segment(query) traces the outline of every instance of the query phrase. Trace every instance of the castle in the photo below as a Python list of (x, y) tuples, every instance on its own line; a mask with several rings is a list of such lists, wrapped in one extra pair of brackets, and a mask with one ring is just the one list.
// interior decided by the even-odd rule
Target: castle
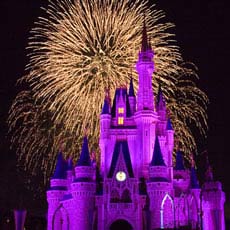
[(80, 157), (74, 167), (71, 159), (65, 160), (62, 153), (58, 154), (57, 164), (47, 192), (48, 210), (48, 230), (102, 230), (127, 229), (142, 230), (183, 228), (190, 229), (225, 230), (224, 210), (225, 195), (221, 187), (221, 183), (213, 180), (211, 170), (207, 172), (206, 181), (201, 188), (197, 179), (195, 166), (193, 161), (190, 169), (185, 168), (183, 161), (183, 154), (179, 149), (176, 153), (176, 162), (173, 166), (174, 132), (169, 116), (167, 117), (165, 100), (160, 87), (155, 101), (152, 86), (152, 77), (154, 70), (154, 64), (153, 60), (154, 54), (147, 37), (146, 27), (144, 23), (141, 48), (136, 66), (138, 77), (138, 89), (136, 97), (134, 90), (132, 78), (129, 86), (129, 90), (125, 87), (116, 88), (112, 106), (108, 95), (106, 94), (100, 118), (100, 169), (97, 168), (95, 162), (90, 158), (87, 135), (84, 139)]

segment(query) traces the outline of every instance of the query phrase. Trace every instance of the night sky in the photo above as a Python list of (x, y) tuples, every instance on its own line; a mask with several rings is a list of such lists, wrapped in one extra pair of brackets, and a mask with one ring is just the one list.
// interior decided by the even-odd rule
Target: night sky
[[(191, 61), (196, 64), (199, 69), (200, 80), (198, 82), (199, 87), (206, 92), (210, 99), (210, 103), (208, 108), (209, 124), (208, 139), (199, 144), (199, 151), (201, 152), (207, 149), (214, 169), (214, 178), (222, 182), (229, 203), (230, 186), (229, 173), (230, 152), (227, 143), (229, 136), (229, 119), (228, 115), (229, 105), (229, 84), (230, 80), (229, 67), (229, 43), (230, 39), (228, 9), (223, 0), (196, 0), (192, 1), (180, 0), (160, 0), (151, 2), (156, 2), (158, 8), (164, 10), (168, 21), (175, 23), (177, 27), (172, 31), (176, 33), (177, 44), (180, 46), (182, 55), (185, 61)], [(27, 44), (30, 30), (35, 20), (41, 13), (40, 6), (46, 5), (47, 0), (0, 0), (0, 8), (1, 12), (0, 16), (1, 40), (0, 45), (1, 49), (0, 56), (0, 142), (0, 181), (9, 189), (8, 179), (14, 177), (15, 159), (14, 151), (9, 151), (9, 142), (7, 138), (7, 129), (6, 120), (9, 107), (17, 92), (15, 85), (17, 79), (23, 75), (25, 66), (28, 61), (25, 48)], [(6, 193), (0, 191), (0, 207), (9, 203), (1, 201), (2, 200), (8, 199)]]

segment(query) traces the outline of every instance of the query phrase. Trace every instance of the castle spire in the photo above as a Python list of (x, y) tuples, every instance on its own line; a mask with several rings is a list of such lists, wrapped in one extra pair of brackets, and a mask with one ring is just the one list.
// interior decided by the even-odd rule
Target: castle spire
[(105, 97), (104, 102), (104, 104), (103, 105), (101, 114), (109, 114), (110, 112), (110, 106), (108, 101)]
[(159, 142), (158, 136), (156, 136), (155, 142), (153, 155), (152, 160), (150, 165), (153, 166), (165, 166), (165, 164), (162, 154)]
[(200, 188), (199, 183), (197, 177), (195, 166), (195, 163), (194, 158), (192, 153), (191, 156), (191, 187), (192, 189), (196, 189)]
[(83, 141), (82, 149), (81, 152), (80, 157), (78, 161), (76, 166), (91, 166), (91, 161), (89, 152), (88, 143), (88, 139), (86, 135), (85, 134)]
[(166, 108), (166, 106), (163, 94), (161, 87), (161, 84), (159, 84), (158, 92), (157, 97), (157, 106), (158, 110), (165, 110)]
[(167, 120), (166, 130), (173, 130), (172, 123), (171, 124), (171, 119), (169, 117)]
[(144, 16), (144, 20), (142, 34), (142, 43), (141, 52), (146, 52), (149, 48), (147, 33), (145, 18), (145, 14)]
[(154, 96), (152, 86), (152, 77), (154, 70), (154, 63), (153, 61), (154, 53), (148, 43), (147, 31), (146, 29), (145, 18), (143, 23), (142, 40), (142, 44), (138, 60), (136, 64), (136, 69), (138, 73), (139, 78), (138, 79), (137, 103), (137, 111), (150, 110), (154, 111)]
[(130, 79), (129, 90), (129, 95), (127, 96), (131, 97), (135, 97), (135, 95), (133, 83), (133, 79), (132, 75)]
[(57, 162), (54, 172), (52, 179), (65, 179), (66, 177), (66, 165), (65, 161), (63, 157), (63, 155), (61, 151), (60, 150), (57, 156)]
[(176, 153), (176, 161), (175, 170), (185, 170), (184, 164), (184, 160), (183, 157), (182, 152), (178, 149)]
[(103, 105), (101, 114), (110, 114), (111, 110), (110, 99), (109, 89), (106, 89), (105, 92), (105, 96), (104, 103)]
[(69, 171), (73, 170), (73, 161), (72, 157), (70, 157), (67, 162), (67, 170)]
[(205, 181), (208, 182), (213, 181), (213, 173), (212, 168), (209, 161), (208, 154), (207, 152), (206, 155), (206, 168), (205, 177)]

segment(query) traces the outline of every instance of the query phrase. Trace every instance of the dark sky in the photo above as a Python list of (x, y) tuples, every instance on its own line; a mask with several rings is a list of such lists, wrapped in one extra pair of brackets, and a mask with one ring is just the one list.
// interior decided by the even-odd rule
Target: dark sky
[[(201, 88), (207, 93), (210, 99), (210, 103), (208, 111), (209, 121), (209, 126), (208, 139), (200, 147), (200, 151), (207, 149), (214, 169), (214, 177), (222, 182), (226, 192), (230, 194), (230, 181), (227, 176), (230, 172), (229, 168), (230, 157), (230, 153), (227, 142), (230, 135), (228, 111), (229, 109), (229, 84), (230, 80), (229, 67), (229, 46), (230, 36), (229, 27), (229, 18), (226, 17), (229, 11), (223, 0), (195, 0), (191, 1), (181, 0), (160, 0), (156, 1), (158, 8), (164, 10), (168, 20), (176, 24), (175, 32), (178, 44), (181, 48), (182, 55), (186, 61), (191, 61), (198, 66), (200, 79), (198, 83)], [(27, 61), (25, 48), (31, 27), (36, 19), (41, 13), (40, 6), (46, 4), (47, 0), (0, 0), (0, 8), (1, 12), (0, 16), (1, 40), (0, 44), (1, 48), (0, 59), (0, 130), (0, 175), (7, 177), (8, 172), (13, 168), (15, 163), (13, 151), (9, 151), (9, 144), (6, 138), (7, 128), (5, 123), (9, 106), (16, 94), (16, 90), (15, 83), (18, 78), (23, 75), (25, 66)]]

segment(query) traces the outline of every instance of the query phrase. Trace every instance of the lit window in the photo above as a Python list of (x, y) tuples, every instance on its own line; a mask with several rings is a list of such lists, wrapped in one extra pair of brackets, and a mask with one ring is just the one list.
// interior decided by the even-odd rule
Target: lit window
[(118, 108), (118, 112), (119, 114), (123, 114), (124, 113), (124, 109), (125, 108), (122, 107)]
[(122, 117), (118, 117), (118, 123), (119, 125), (123, 125), (124, 123), (124, 118)]

